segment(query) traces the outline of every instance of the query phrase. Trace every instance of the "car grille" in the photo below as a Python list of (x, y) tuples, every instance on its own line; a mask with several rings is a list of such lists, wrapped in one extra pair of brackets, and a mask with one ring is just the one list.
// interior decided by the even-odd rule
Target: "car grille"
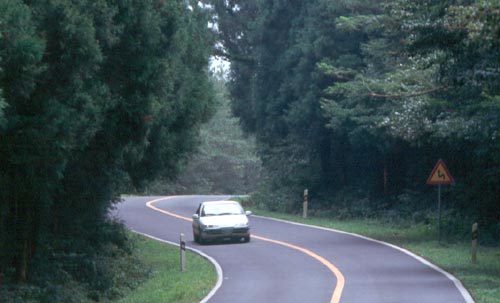
[(244, 233), (248, 232), (248, 228), (234, 228), (233, 231), (235, 233)]
[(205, 230), (205, 233), (213, 235), (228, 235), (235, 234), (246, 233), (248, 232), (248, 228), (245, 227), (241, 228), (237, 228), (227, 227), (229, 228), (213, 229), (209, 229)]

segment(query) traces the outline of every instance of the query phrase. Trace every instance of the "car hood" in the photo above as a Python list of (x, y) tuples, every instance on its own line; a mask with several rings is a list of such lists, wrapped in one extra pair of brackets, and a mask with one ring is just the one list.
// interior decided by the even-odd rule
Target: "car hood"
[(200, 222), (204, 225), (214, 225), (222, 227), (232, 227), (236, 225), (240, 225), (242, 224), (247, 225), (248, 223), (248, 219), (246, 215), (221, 215), (219, 216), (215, 216), (201, 217)]

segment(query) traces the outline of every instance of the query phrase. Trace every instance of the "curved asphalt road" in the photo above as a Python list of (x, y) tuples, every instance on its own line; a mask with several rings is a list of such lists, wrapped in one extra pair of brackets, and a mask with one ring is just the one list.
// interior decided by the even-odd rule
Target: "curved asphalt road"
[[(253, 237), (250, 243), (226, 243), (206, 245), (201, 246), (193, 241), (191, 223), (148, 208), (145, 203), (161, 197), (130, 197), (118, 205), (117, 214), (129, 228), (167, 241), (178, 242), (180, 232), (186, 235), (186, 245), (201, 251), (217, 260), (223, 271), (223, 285), (208, 302), (215, 303), (294, 303), (324, 303), (331, 302), (333, 293), (337, 286), (337, 277), (323, 264), (303, 252)], [(327, 260), (340, 270), (345, 278), (345, 284), (339, 301), (343, 303), (444, 303), (468, 303), (473, 302), (469, 294), (458, 286), (444, 274), (401, 251), (383, 244), (347, 234), (281, 222), (258, 217), (251, 217), (250, 221), (252, 234), (294, 245), (311, 251)], [(225, 196), (180, 196), (158, 201), (153, 206), (185, 217), (191, 217), (200, 201), (225, 199)]]

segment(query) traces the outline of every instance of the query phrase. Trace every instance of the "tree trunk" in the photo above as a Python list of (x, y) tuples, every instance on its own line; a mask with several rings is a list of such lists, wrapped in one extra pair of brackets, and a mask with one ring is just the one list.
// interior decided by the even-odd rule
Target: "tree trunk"
[(16, 267), (16, 279), (18, 283), (26, 283), (27, 281), (27, 277), (28, 263), (30, 251), (29, 247), (30, 247), (27, 239), (23, 239), (22, 247), (21, 251), (21, 255), (18, 257)]
[(383, 179), (384, 177), (384, 194), (387, 196), (389, 192), (388, 189), (388, 177), (387, 164), (384, 160)]

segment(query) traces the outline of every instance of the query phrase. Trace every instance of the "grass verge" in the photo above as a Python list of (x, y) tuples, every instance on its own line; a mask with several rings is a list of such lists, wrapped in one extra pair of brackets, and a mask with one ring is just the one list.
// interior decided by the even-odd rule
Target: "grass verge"
[(358, 234), (393, 244), (404, 248), (428, 260), (452, 274), (464, 284), (474, 298), (477, 303), (500, 303), (500, 247), (479, 247), (477, 264), (471, 264), (470, 243), (451, 243), (439, 244), (436, 239), (436, 230), (426, 225), (410, 225), (406, 226), (386, 224), (381, 220), (372, 219), (368, 220), (341, 220), (330, 218), (320, 218), (312, 217), (304, 219), (300, 216), (267, 211), (259, 209), (251, 209), (254, 214), (274, 218), (335, 229)]
[(135, 234), (131, 236), (136, 242), (136, 252), (141, 262), (151, 269), (150, 277), (136, 289), (114, 303), (167, 303), (171, 302), (180, 303), (187, 303), (198, 302), (202, 299), (211, 291), (217, 280), (217, 275), (211, 263), (202, 257), (189, 251), (186, 251), (186, 272), (180, 272), (179, 257), (179, 248), (150, 239), (146, 237)]

